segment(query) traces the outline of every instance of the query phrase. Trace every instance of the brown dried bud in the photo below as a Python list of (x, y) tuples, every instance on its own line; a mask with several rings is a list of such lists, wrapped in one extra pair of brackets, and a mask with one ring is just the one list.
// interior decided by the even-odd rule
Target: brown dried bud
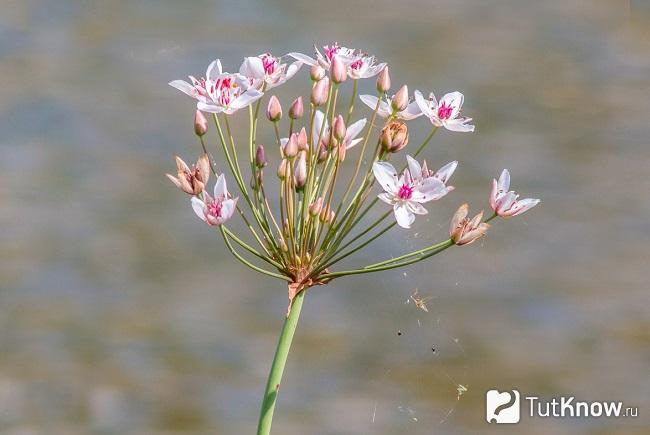
[(177, 178), (167, 173), (166, 175), (179, 189), (191, 195), (197, 195), (203, 191), (208, 181), (210, 172), (210, 164), (208, 154), (203, 154), (197, 161), (197, 163), (190, 168), (180, 157), (176, 156)]
[(405, 110), (408, 105), (408, 89), (407, 85), (403, 85), (400, 89), (392, 98), (391, 105), (394, 111), (399, 112)]
[(304, 111), (302, 96), (298, 96), (292, 103), (290, 107), (289, 113), (289, 117), (292, 119), (299, 119), (303, 117)]
[(282, 116), (282, 109), (279, 100), (274, 94), (269, 100), (267, 107), (266, 115), (269, 121), (276, 122), (280, 120)]
[(408, 143), (409, 136), (408, 133), (408, 128), (406, 124), (400, 121), (391, 121), (382, 129), (380, 138), (383, 149), (388, 152), (396, 153), (403, 149)]
[(377, 91), (381, 93), (385, 93), (389, 90), (391, 86), (391, 82), (389, 72), (388, 66), (385, 66), (379, 74), (377, 80), (376, 85)]
[(266, 166), (267, 165), (267, 161), (265, 157), (265, 152), (264, 148), (262, 144), (258, 144), (256, 150), (255, 159), (255, 163), (258, 168), (262, 168)]
[(455, 213), (451, 220), (449, 232), (451, 238), (456, 245), (465, 245), (470, 244), (482, 237), (486, 233), (490, 226), (488, 223), (482, 222), (483, 214), (483, 210), (470, 220), (467, 219), (468, 211), (468, 204), (462, 204)]
[(206, 134), (208, 130), (208, 122), (206, 118), (200, 110), (196, 110), (195, 114), (194, 123), (194, 130), (196, 135), (200, 137)]

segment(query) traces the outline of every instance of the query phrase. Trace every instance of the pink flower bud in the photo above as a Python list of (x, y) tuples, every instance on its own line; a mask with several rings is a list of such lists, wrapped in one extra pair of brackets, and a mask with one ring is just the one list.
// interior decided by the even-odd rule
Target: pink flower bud
[(316, 65), (312, 66), (310, 72), (310, 76), (313, 81), (318, 81), (325, 77), (326, 71), (320, 66), (316, 64)]
[(293, 133), (289, 138), (284, 148), (284, 153), (286, 157), (291, 158), (295, 157), (298, 153), (299, 149), (298, 150), (297, 134)]
[(283, 180), (285, 179), (287, 175), (288, 163), (287, 159), (282, 159), (278, 168), (277, 175), (279, 179)]
[(307, 170), (306, 153), (305, 151), (301, 151), (298, 156), (295, 168), (295, 185), (298, 190), (302, 189), (306, 183), (307, 177)]
[(311, 102), (317, 107), (325, 104), (328, 98), (329, 90), (329, 79), (326, 77), (324, 77), (315, 84), (312, 90), (311, 98)]
[(393, 97), (391, 103), (393, 110), (399, 112), (405, 110), (408, 104), (408, 87), (405, 85), (400, 88), (400, 89)]
[(258, 168), (262, 168), (266, 166), (267, 162), (265, 156), (265, 151), (263, 145), (259, 144), (256, 149), (255, 160), (256, 165)]
[(298, 96), (292, 103), (290, 107), (289, 113), (289, 117), (292, 119), (299, 119), (303, 117), (304, 111), (302, 96)]
[(343, 162), (345, 159), (346, 155), (347, 147), (343, 145), (342, 145), (337, 148), (338, 152), (338, 157), (339, 161)]
[(307, 143), (308, 139), (306, 131), (304, 127), (303, 127), (298, 134), (297, 139), (298, 146), (299, 150), (304, 151), (308, 151), (308, 147)]
[(309, 214), (313, 217), (319, 215), (322, 209), (323, 203), (323, 198), (319, 196), (309, 207)]
[(391, 83), (388, 66), (385, 66), (382, 70), (378, 76), (376, 84), (377, 91), (381, 93), (386, 93), (390, 89)]
[(269, 100), (267, 107), (267, 118), (269, 121), (276, 122), (280, 120), (282, 116), (282, 109), (278, 99), (274, 94)]
[(342, 61), (338, 55), (334, 55), (331, 64), (330, 71), (332, 83), (333, 82), (337, 84), (341, 83), (345, 81), (347, 77), (347, 68), (343, 61)]
[(194, 130), (197, 136), (201, 137), (207, 133), (208, 129), (208, 122), (206, 118), (200, 110), (196, 110), (194, 121)]
[(328, 150), (326, 144), (323, 142), (321, 142), (319, 147), (318, 162), (321, 163), (325, 161), (328, 155)]
[(334, 128), (333, 133), (335, 138), (340, 141), (345, 137), (346, 133), (346, 128), (345, 123), (342, 116), (340, 115), (339, 115), (335, 118), (334, 123)]

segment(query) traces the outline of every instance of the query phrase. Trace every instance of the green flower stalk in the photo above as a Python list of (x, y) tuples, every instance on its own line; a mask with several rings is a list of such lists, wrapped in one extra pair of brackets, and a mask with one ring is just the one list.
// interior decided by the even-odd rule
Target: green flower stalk
[[(257, 434), (269, 435), (285, 366), (307, 289), (350, 275), (371, 273), (404, 267), (427, 259), (453, 246), (467, 245), (484, 236), (493, 218), (516, 216), (535, 206), (540, 200), (530, 198), (521, 200), (510, 190), (510, 173), (504, 169), (498, 181), (494, 179), (489, 203), (495, 214), (483, 221), (483, 212), (468, 220), (468, 204), (462, 205), (451, 219), (448, 237), (438, 243), (410, 252), (398, 254), (378, 262), (344, 270), (337, 269), (338, 263), (364, 249), (391, 230), (407, 231), (418, 217), (429, 213), (425, 206), (444, 197), (455, 188), (448, 184), (458, 164), (454, 160), (434, 172), (414, 158), (426, 149), (436, 131), (441, 127), (453, 132), (470, 132), (475, 129), (461, 113), (464, 97), (460, 92), (447, 93), (438, 101), (432, 93), (427, 100), (418, 90), (411, 100), (406, 84), (393, 96), (386, 95), (391, 85), (387, 66), (362, 52), (335, 44), (316, 49), (315, 58), (299, 53), (290, 53), (284, 58), (266, 54), (246, 58), (237, 73), (225, 73), (219, 60), (212, 62), (201, 80), (190, 76), (190, 81), (175, 80), (169, 84), (197, 100), (194, 128), (203, 152), (194, 166), (190, 167), (177, 156), (175, 176), (167, 174), (172, 182), (191, 197), (191, 206), (198, 217), (208, 225), (219, 229), (226, 247), (238, 261), (257, 272), (284, 281), (288, 292), (288, 308), (263, 398)], [(288, 120), (283, 120), (280, 99), (268, 92), (296, 75), (303, 65), (309, 65), (312, 83), (308, 109), (299, 95), (290, 106)], [(399, 157), (413, 142), (407, 123), (422, 116), (432, 123), (432, 130), (405, 159)], [(264, 148), (257, 140), (260, 105), (267, 95), (267, 118), (277, 146)], [(249, 118), (248, 144), (238, 144), (231, 128), (231, 118), (247, 107)], [(225, 161), (239, 193), (233, 196), (228, 189), (225, 173), (218, 174), (208, 152), (212, 144), (215, 158)], [(377, 76), (376, 95), (357, 95), (359, 80)], [(267, 158), (271, 148), (277, 150), (280, 163), (276, 177), (266, 177)], [(227, 227), (228, 221), (236, 216), (243, 219), (250, 236), (238, 235)], [(365, 118), (353, 121), (357, 97), (372, 111), (369, 123)], [(278, 198), (267, 197), (267, 183), (277, 180)], [(212, 113), (216, 135), (209, 135), (207, 119), (203, 113)], [(211, 171), (218, 178), (211, 195), (207, 190)], [(352, 176), (346, 179), (343, 165), (352, 165)], [(242, 150), (248, 149), (246, 165), (240, 165)], [(404, 162), (399, 170), (390, 162), (393, 158)], [(348, 86), (352, 88), (350, 98), (344, 98), (343, 93)], [(375, 208), (383, 211), (378, 218), (372, 218)], [(337, 195), (337, 184), (345, 189), (343, 195)]]

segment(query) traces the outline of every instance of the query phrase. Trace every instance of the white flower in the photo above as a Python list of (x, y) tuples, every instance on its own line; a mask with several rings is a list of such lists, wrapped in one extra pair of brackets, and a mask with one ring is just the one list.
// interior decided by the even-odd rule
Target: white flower
[(217, 59), (208, 66), (205, 77), (198, 80), (190, 76), (191, 84), (182, 80), (175, 80), (168, 84), (180, 90), (198, 101), (197, 108), (206, 112), (231, 114), (242, 108), (246, 107), (263, 96), (261, 92), (251, 87), (248, 79), (240, 74), (223, 73), (221, 62)]
[(454, 186), (448, 186), (446, 185), (452, 175), (457, 168), (458, 162), (456, 161), (449, 162), (434, 173), (432, 171), (428, 170), (426, 161), (423, 161), (422, 166), (413, 158), (409, 155), (406, 156), (408, 164), (409, 172), (415, 184), (424, 182), (427, 178), (434, 178), (440, 181), (446, 188), (436, 197), (432, 199), (437, 200), (454, 190)]
[(373, 77), (383, 70), (386, 65), (386, 63), (375, 64), (375, 57), (362, 54), (360, 54), (358, 58), (348, 66), (348, 75), (353, 79), (361, 79)]
[(415, 214), (424, 215), (429, 212), (420, 204), (441, 198), (447, 193), (447, 188), (443, 182), (434, 177), (430, 177), (414, 179), (408, 169), (398, 178), (395, 168), (389, 163), (385, 161), (378, 161), (373, 164), (373, 174), (385, 192), (378, 195), (379, 199), (388, 204), (393, 206), (394, 216), (399, 226), (403, 228), (409, 228), (415, 219)]
[(322, 52), (314, 45), (316, 59), (301, 53), (294, 52), (287, 54), (295, 59), (311, 66), (318, 65), (326, 70), (330, 69), (331, 63), (334, 56), (339, 57), (347, 67), (347, 74), (353, 79), (369, 78), (378, 74), (386, 65), (386, 63), (375, 64), (376, 58), (360, 51), (360, 50), (339, 46), (337, 42), (331, 45), (322, 47)]
[(251, 86), (256, 89), (261, 90), (266, 83), (266, 91), (284, 83), (295, 75), (302, 65), (302, 61), (296, 61), (289, 65), (281, 63), (280, 58), (272, 56), (270, 53), (265, 53), (255, 57), (246, 57), (239, 69), (239, 73), (249, 79)]
[(228, 194), (225, 177), (222, 173), (218, 178), (214, 188), (214, 198), (210, 197), (207, 192), (203, 192), (204, 198), (203, 200), (195, 196), (191, 200), (191, 205), (198, 217), (209, 225), (214, 226), (221, 225), (232, 217), (235, 210), (238, 198), (232, 199), (228, 198)]
[[(360, 98), (364, 104), (374, 111), (379, 100), (379, 107), (377, 113), (380, 117), (385, 118), (393, 115), (393, 110), (391, 105), (391, 101), (386, 95), (385, 100), (380, 100), (375, 95), (361, 95)], [(414, 119), (422, 115), (420, 108), (416, 102), (412, 102), (402, 111), (395, 113), (395, 118), (407, 121)]]
[(416, 90), (414, 94), (415, 100), (423, 114), (430, 119), (431, 123), (437, 127), (444, 127), (450, 131), (461, 132), (473, 132), (476, 126), (467, 124), (473, 119), (463, 117), (461, 113), (464, 97), (462, 93), (458, 92), (452, 92), (444, 95), (438, 103), (433, 93), (430, 93), (428, 101), (425, 99), (420, 91)]
[(508, 170), (504, 169), (501, 174), (498, 181), (493, 178), (493, 184), (490, 196), (490, 206), (499, 216), (506, 217), (516, 216), (525, 212), (538, 204), (541, 200), (537, 199), (529, 198), (518, 200), (519, 196), (515, 191), (508, 191), (510, 184), (510, 175)]

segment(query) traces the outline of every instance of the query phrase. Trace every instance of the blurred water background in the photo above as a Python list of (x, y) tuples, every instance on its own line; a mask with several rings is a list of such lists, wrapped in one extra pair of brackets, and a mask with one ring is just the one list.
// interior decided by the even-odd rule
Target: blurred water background
[[(435, 168), (454, 158), (461, 162), (453, 183), (458, 190), (433, 206), (411, 232), (394, 231), (355, 261), (359, 265), (444, 238), (451, 212), (465, 200), (475, 209), (486, 207), (490, 179), (508, 166), (517, 190), (543, 199), (541, 207), (508, 222), (496, 222), (485, 241), (404, 270), (344, 279), (309, 293), (284, 380), (274, 428), (276, 434), (453, 434), (470, 433), (647, 434), (650, 427), (649, 225), (650, 221), (650, 5), (644, 1), (571, 0), (538, 2), (462, 0), (270, 2), (70, 1), (3, 0), (0, 22), (0, 147), (0, 433), (10, 435), (75, 434), (253, 434), (261, 395), (286, 303), (286, 289), (278, 282), (249, 272), (224, 252), (222, 241), (194, 216), (185, 197), (164, 178), (177, 152), (189, 161), (199, 153), (191, 130), (194, 102), (166, 85), (173, 79), (201, 73), (212, 58), (221, 57), (227, 70), (236, 70), (245, 54), (311, 52), (312, 42), (335, 42), (365, 49), (391, 64), (393, 84), (409, 83), (410, 89), (465, 92), (465, 112), (476, 120), (476, 134), (439, 133), (425, 155)], [(582, 400), (621, 400), (640, 409), (637, 419), (527, 419), (516, 427), (492, 427), (484, 422), (483, 394), (492, 386), (547, 397), (571, 394)], [(278, 92), (284, 105), (309, 88), (306, 69)], [(407, 302), (415, 289), (431, 299), (428, 314)], [(411, 141), (425, 136), (429, 126), (423, 118), (412, 123)], [(271, 130), (264, 124), (261, 141), (272, 142)], [(458, 384), (469, 388), (459, 398)]]

